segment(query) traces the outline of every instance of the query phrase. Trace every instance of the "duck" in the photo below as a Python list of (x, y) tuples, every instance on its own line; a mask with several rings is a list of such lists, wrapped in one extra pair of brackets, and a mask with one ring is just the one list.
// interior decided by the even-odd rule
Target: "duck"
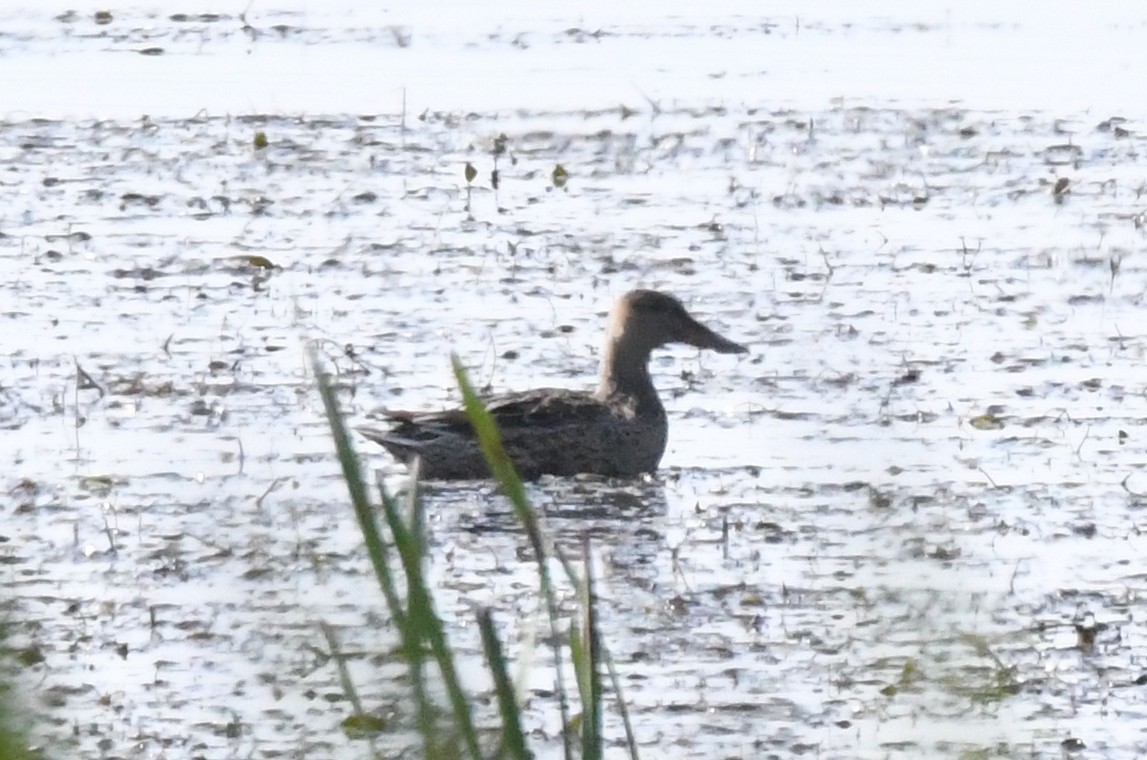
[[(501, 432), (504, 447), (520, 477), (533, 481), (544, 475), (563, 477), (586, 474), (615, 478), (633, 478), (656, 471), (668, 443), (668, 418), (649, 373), (651, 351), (671, 343), (681, 343), (723, 354), (747, 354), (748, 348), (720, 335), (691, 316), (678, 298), (661, 291), (637, 289), (622, 295), (610, 312), (596, 391), (545, 388), (500, 394), (482, 399)], [(357, 431), (409, 466), (417, 457), (419, 477), (425, 480), (473, 480), (491, 477), (474, 430), (463, 408), (432, 412), (384, 411), (389, 427), (361, 426)]]

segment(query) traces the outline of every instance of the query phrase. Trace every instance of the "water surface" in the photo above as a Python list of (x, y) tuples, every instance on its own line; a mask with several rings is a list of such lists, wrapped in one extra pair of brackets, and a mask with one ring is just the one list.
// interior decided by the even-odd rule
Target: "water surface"
[[(339, 478), (304, 349), (314, 344), (343, 385), (345, 410), (358, 421), (379, 407), (436, 408), (455, 401), (447, 356), (456, 350), (480, 383), (498, 389), (593, 385), (603, 318), (615, 297), (636, 285), (674, 291), (705, 321), (752, 349), (745, 359), (674, 347), (654, 357), (653, 372), (672, 419), (663, 469), (647, 482), (543, 481), (530, 489), (555, 538), (573, 548), (590, 535), (603, 584), (603, 625), (645, 755), (823, 757), (1135, 756), (1144, 750), (1142, 556), (1144, 373), (1142, 131), (1139, 19), (969, 5), (938, 13), (892, 2), (867, 16), (756, 15), (734, 3), (652, 19), (618, 7), (491, 18), (451, 5), (391, 10), (272, 8), (116, 11), (102, 24), (92, 8), (6, 12), (5, 67), (23, 85), (7, 104), (0, 156), (8, 201), (0, 216), (0, 317), (6, 323), (0, 447), (10, 464), (0, 538), (19, 680), (38, 717), (32, 734), (61, 755), (320, 756), (372, 751), (338, 727), (350, 712), (318, 620), (334, 626), (366, 705), (382, 714), (403, 710), (402, 669)], [(474, 609), (492, 605), (512, 656), (524, 656), (537, 626), (534, 569), (500, 496), (484, 483), (430, 491), (432, 573), (451, 635), (481, 691)], [(560, 746), (544, 655), (529, 671), (529, 727), (542, 755)], [(369, 464), (397, 483), (403, 468), (364, 444)], [(408, 737), (397, 735), (375, 749), (394, 753)]]

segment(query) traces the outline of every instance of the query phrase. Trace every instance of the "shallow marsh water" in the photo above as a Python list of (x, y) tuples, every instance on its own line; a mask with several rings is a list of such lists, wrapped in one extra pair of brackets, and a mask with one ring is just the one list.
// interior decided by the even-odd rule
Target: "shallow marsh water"
[[(1079, 105), (1086, 88), (1060, 80), (1070, 97), (1002, 106), (995, 81), (983, 98), (952, 103), (952, 81), (901, 99), (876, 91), (796, 94), (801, 81), (825, 88), (856, 50), (974, 36), (990, 54), (1002, 23), (1021, 42), (1047, 30), (1044, 18), (967, 24), (892, 7), (889, 17), (770, 19), (680, 17), (663, 25), (530, 16), (535, 28), (424, 16), (409, 22), (296, 13), (211, 17), (180, 21), (167, 14), (22, 16), (10, 43), (16, 68), (44, 62), (51, 46), (136, 79), (119, 54), (212, 72), (248, 55), (279, 61), (306, 55), (321, 73), (337, 52), (377, 46), (416, 59), (406, 114), (392, 86), (386, 106), (315, 110), (306, 86), (295, 101), (226, 113), (241, 87), (218, 80), (224, 106), (181, 110), (183, 93), (157, 94), (154, 109), (123, 92), (71, 102), (23, 92), (5, 123), (0, 153), (7, 203), (0, 219), (0, 310), (7, 352), (0, 380), (1, 447), (10, 464), (0, 536), (17, 677), (37, 717), (33, 735), (69, 756), (368, 756), (373, 747), (338, 728), (349, 711), (317, 620), (333, 625), (369, 708), (402, 712), (402, 669), (341, 484), (303, 348), (313, 341), (338, 375), (353, 420), (380, 406), (434, 408), (453, 401), (447, 353), (457, 350), (477, 381), (499, 388), (592, 384), (603, 318), (614, 297), (638, 284), (676, 292), (705, 321), (752, 349), (745, 359), (671, 348), (654, 358), (654, 374), (671, 416), (671, 441), (660, 473), (648, 482), (545, 481), (530, 487), (553, 535), (571, 547), (590, 534), (600, 569), (603, 625), (645, 755), (657, 757), (1134, 757), (1146, 749), (1143, 520), (1145, 385), (1143, 116), (1108, 102), (1109, 69), (1092, 69), (1099, 111)], [(534, 568), (503, 502), (488, 484), (433, 487), (427, 494), (438, 601), (481, 689), (474, 609), (492, 605), (515, 657), (536, 628)], [(746, 52), (709, 77), (677, 62), (639, 69), (625, 90), (606, 69), (560, 69), (579, 28), (606, 60), (652, 43), (697, 54), (776, 43), (795, 55), (764, 70)], [(488, 102), (443, 76), (441, 107), (423, 107), (450, 53), (524, 71), (520, 89), (487, 82)], [(559, 746), (546, 656), (529, 668), (531, 731), (543, 753)], [(1132, 20), (1091, 21), (1107, 43), (1094, 60), (1121, 62)], [(369, 462), (396, 483), (403, 469), (364, 444)], [(838, 57), (808, 71), (784, 68), (834, 49)], [(581, 86), (546, 92), (539, 69)], [(390, 753), (405, 737), (387, 737), (374, 749)]]

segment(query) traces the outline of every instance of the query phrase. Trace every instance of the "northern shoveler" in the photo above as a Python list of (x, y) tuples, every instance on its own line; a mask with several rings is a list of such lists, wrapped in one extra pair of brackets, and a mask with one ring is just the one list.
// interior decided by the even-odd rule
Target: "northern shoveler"
[[(633, 290), (618, 300), (609, 318), (599, 384), (595, 393), (549, 388), (499, 395), (484, 400), (500, 430), (504, 447), (522, 478), (533, 479), (544, 474), (563, 476), (586, 473), (618, 477), (633, 477), (656, 469), (667, 444), (668, 420), (647, 368), (652, 349), (676, 342), (725, 353), (745, 353), (748, 349), (715, 333), (692, 317), (676, 297), (652, 290)], [(360, 427), (359, 432), (405, 462), (419, 456), (421, 477), (433, 480), (489, 478), (489, 471), (464, 409), (440, 412), (387, 411), (385, 416), (394, 424), (388, 429)]]

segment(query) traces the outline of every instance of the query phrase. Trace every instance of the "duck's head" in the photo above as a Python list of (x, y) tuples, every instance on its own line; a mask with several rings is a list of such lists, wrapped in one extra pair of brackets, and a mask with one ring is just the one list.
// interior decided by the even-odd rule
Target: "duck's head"
[(655, 348), (671, 343), (682, 343), (723, 353), (746, 353), (747, 348), (721, 336), (693, 318), (677, 298), (661, 292), (641, 289), (630, 291), (619, 300), (611, 313), (607, 341), (618, 354), (630, 353), (645, 357)]

